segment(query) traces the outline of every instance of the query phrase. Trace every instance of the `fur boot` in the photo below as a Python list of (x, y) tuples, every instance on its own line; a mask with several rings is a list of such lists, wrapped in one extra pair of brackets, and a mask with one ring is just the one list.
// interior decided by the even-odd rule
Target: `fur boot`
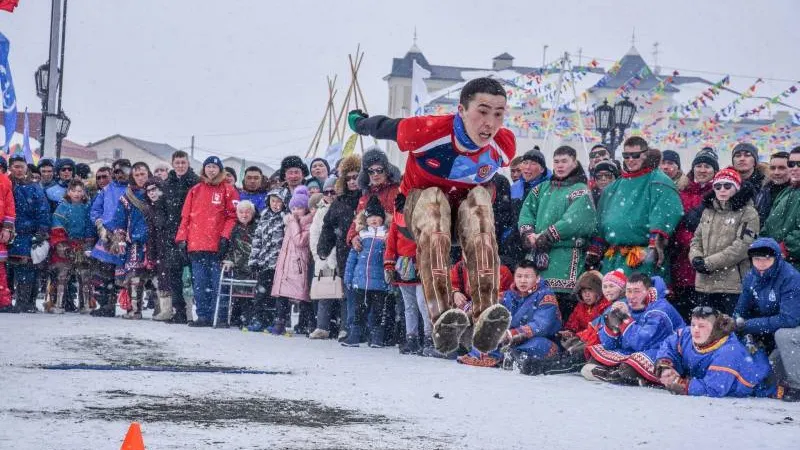
[(461, 337), (469, 325), (469, 318), (461, 309), (450, 309), (443, 313), (434, 324), (434, 332), (432, 336), (435, 349), (439, 352), (445, 354), (452, 353), (458, 348)]
[(170, 293), (159, 293), (158, 298), (158, 306), (159, 312), (154, 314), (152, 319), (156, 321), (165, 321), (170, 320), (173, 316), (172, 299)]
[(487, 353), (497, 348), (501, 339), (508, 328), (511, 317), (509, 311), (503, 306), (499, 304), (495, 304), (486, 309), (480, 316), (475, 326), (473, 337), (473, 347), (482, 353)]

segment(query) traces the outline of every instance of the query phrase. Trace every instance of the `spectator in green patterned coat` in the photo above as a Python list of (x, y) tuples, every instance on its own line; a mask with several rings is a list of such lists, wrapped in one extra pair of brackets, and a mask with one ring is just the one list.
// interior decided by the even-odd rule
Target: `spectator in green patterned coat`
[(786, 260), (793, 265), (796, 269), (800, 270), (800, 145), (791, 151), (788, 162), (790, 181), (790, 185), (782, 191), (774, 202), (770, 213), (763, 226), (761, 236), (774, 238), (780, 245)]

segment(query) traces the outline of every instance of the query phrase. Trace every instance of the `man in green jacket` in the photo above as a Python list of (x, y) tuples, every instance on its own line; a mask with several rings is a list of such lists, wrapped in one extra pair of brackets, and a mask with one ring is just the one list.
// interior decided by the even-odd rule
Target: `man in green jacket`
[(584, 249), (597, 229), (597, 216), (587, 184), (587, 179), (574, 148), (567, 146), (561, 146), (555, 150), (553, 158), (553, 174), (550, 180), (544, 182), (532, 189), (526, 198), (521, 210), (518, 224), (523, 241), (528, 248), (532, 249), (533, 259), (543, 278), (557, 295), (563, 318), (567, 317), (575, 302), (573, 292), (578, 278), (584, 270)]
[(623, 171), (622, 176), (603, 191), (598, 204), (599, 226), (599, 240), (589, 250), (587, 257), (592, 264), (603, 254), (602, 269), (604, 273), (620, 268), (628, 275), (634, 272), (644, 273), (651, 276), (657, 275), (668, 280), (669, 269), (664, 250), (668, 240), (674, 231), (683, 214), (682, 204), (674, 182), (659, 169), (660, 153), (657, 149), (649, 149), (646, 141), (639, 136), (627, 138), (623, 145)]
[(762, 237), (772, 237), (779, 243), (787, 261), (793, 265), (796, 269), (800, 270), (800, 145), (791, 151), (788, 164), (790, 179), (790, 186), (784, 189), (775, 200), (771, 210), (762, 228)]

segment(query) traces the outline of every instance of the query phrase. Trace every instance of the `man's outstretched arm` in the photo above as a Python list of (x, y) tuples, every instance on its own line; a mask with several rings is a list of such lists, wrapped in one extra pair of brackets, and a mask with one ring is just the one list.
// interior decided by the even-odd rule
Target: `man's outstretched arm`
[(358, 134), (371, 136), (377, 139), (385, 139), (397, 141), (398, 126), (402, 119), (393, 119), (386, 116), (369, 116), (361, 110), (353, 110), (348, 113), (348, 123), (351, 129)]

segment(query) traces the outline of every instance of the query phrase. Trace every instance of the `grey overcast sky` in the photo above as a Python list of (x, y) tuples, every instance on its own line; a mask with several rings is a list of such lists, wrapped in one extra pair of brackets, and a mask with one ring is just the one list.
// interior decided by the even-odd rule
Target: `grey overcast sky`
[[(360, 43), (366, 54), (359, 77), (371, 113), (386, 112), (389, 92), (382, 77), (390, 72), (392, 57), (402, 57), (412, 44), (413, 28), (417, 27), (419, 46), (431, 64), (490, 67), (492, 57), (509, 51), (518, 65), (539, 66), (544, 43), (549, 45), (548, 59), (561, 52), (582, 49), (585, 56), (616, 60), (628, 50), (634, 26), (637, 48), (651, 65), (653, 41), (660, 42), (660, 65), (689, 74), (704, 71), (795, 80), (800, 79), (800, 29), (797, 25), (800, 0), (715, 0), (623, 1), (594, 0), (528, 1), (506, 2), (463, 0), (348, 1), (186, 0), (69, 0), (68, 9), (63, 105), (72, 122), (69, 139), (85, 144), (116, 133), (187, 147), (194, 133), (197, 147), (275, 164), (285, 155), (305, 152), (327, 101), (326, 75), (339, 74), (340, 97), (344, 95), (349, 72), (347, 57)], [(0, 29), (11, 41), (10, 62), (20, 109), (41, 110), (33, 82), (33, 71), (47, 59), (50, 0), (22, 0), (13, 15), (0, 11)], [(715, 81), (721, 76), (706, 74)]]

